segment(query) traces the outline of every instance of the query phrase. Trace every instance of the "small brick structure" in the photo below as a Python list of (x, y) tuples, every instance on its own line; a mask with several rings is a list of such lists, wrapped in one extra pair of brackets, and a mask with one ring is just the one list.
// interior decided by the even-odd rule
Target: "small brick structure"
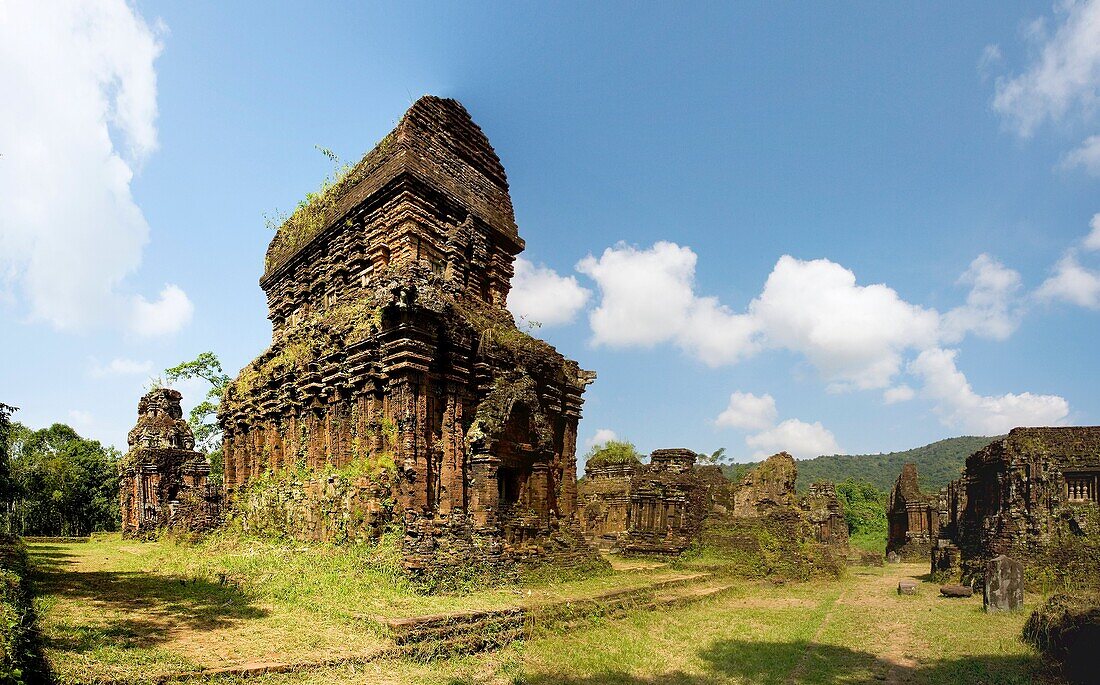
[(206, 456), (194, 450), (195, 441), (190, 427), (182, 417), (181, 394), (170, 388), (157, 388), (144, 395), (138, 403), (138, 422), (128, 435), (129, 450), (120, 463), (120, 504), (123, 536), (131, 538), (145, 538), (167, 528), (199, 532), (209, 530), (220, 524), (221, 510), (220, 490), (208, 482), (210, 467)]
[(938, 536), (939, 520), (939, 496), (924, 493), (920, 490), (916, 465), (905, 464), (890, 494), (887, 508), (888, 532), (886, 552), (888, 556), (893, 552), (902, 561), (914, 561), (927, 559)]
[(808, 540), (847, 550), (847, 526), (832, 483), (814, 483), (806, 496), (799, 498), (794, 490), (798, 470), (794, 459), (786, 452), (771, 456), (737, 482), (726, 479), (718, 466), (697, 465), (695, 452), (685, 449), (654, 450), (647, 465), (637, 462), (610, 464), (595, 460), (585, 466), (585, 477), (579, 485), (580, 506), (584, 512), (582, 521), (586, 538), (596, 546), (634, 554), (679, 554), (697, 541), (750, 554), (758, 553), (760, 536), (769, 537), (775, 532), (791, 541)]

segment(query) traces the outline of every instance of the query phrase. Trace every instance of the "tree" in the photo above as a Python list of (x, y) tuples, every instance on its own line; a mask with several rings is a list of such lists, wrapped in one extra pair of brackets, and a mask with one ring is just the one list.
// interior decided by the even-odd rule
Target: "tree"
[(8, 504), (8, 525), (10, 531), (20, 535), (50, 535), (83, 536), (98, 530), (116, 530), (119, 522), (118, 471), (119, 452), (96, 441), (82, 438), (75, 430), (64, 424), (58, 424), (36, 431), (16, 423), (11, 425), (10, 448), (13, 492)]
[(0, 500), (6, 504), (10, 502), (13, 489), (10, 464), (10, 446), (13, 427), (10, 417), (18, 409), (0, 402)]
[(849, 477), (837, 484), (836, 489), (838, 498), (842, 504), (850, 535), (868, 537), (885, 537), (887, 526), (886, 509), (888, 497), (887, 493), (880, 491), (870, 482)]
[(697, 461), (702, 464), (715, 465), (721, 464), (725, 460), (726, 447), (721, 447), (707, 455), (706, 451), (698, 453)]
[(197, 378), (207, 381), (211, 386), (202, 401), (192, 408), (189, 418), (189, 423), (195, 436), (196, 444), (201, 451), (208, 452), (219, 449), (221, 441), (221, 431), (215, 420), (218, 403), (231, 378), (224, 373), (219, 359), (211, 352), (202, 352), (193, 360), (181, 363), (165, 370), (164, 376), (168, 382)]

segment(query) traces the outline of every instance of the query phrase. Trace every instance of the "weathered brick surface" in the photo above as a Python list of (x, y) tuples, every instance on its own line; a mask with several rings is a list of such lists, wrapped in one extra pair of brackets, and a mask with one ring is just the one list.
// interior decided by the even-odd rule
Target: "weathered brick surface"
[(915, 464), (905, 464), (890, 494), (887, 511), (888, 525), (887, 554), (895, 554), (902, 560), (912, 561), (928, 559), (938, 534), (940, 520), (938, 495), (922, 493), (919, 487), (917, 470)]
[[(524, 247), (515, 224), (504, 168), (482, 131), (458, 102), (427, 96), (416, 101), (397, 126), (318, 206), (323, 210), (295, 213), (280, 229), (269, 247), (263, 279), (273, 331), (272, 346), (231, 382), (221, 407), (227, 492), (246, 518), (264, 509), (300, 536), (323, 539), (335, 533), (355, 538), (374, 530), (386, 519), (405, 526), (405, 565), (414, 572), (442, 572), (465, 560), (503, 568), (533, 559), (594, 560), (594, 552), (581, 539), (576, 496), (576, 434), (584, 389), (595, 377), (548, 345), (520, 331), (505, 307), (515, 257)], [(249, 485), (290, 475), (302, 484), (258, 501)], [(372, 485), (332, 493), (326, 478), (347, 472), (368, 474)], [(332, 519), (349, 522), (333, 529)]]
[(580, 492), (584, 531), (589, 540), (604, 548), (616, 548), (628, 553), (679, 554), (695, 542), (750, 557), (764, 554), (762, 546), (777, 540), (791, 550), (801, 541), (814, 541), (841, 549), (847, 549), (848, 529), (832, 483), (814, 483), (805, 497), (796, 497), (797, 464), (788, 453), (775, 454), (736, 483), (726, 480), (718, 466), (696, 466), (694, 453), (684, 449), (654, 450), (649, 464), (588, 464)]
[(138, 422), (128, 435), (129, 450), (120, 463), (120, 505), (123, 535), (127, 537), (145, 537), (165, 528), (198, 531), (210, 530), (221, 523), (221, 492), (208, 482), (210, 467), (205, 455), (194, 451), (194, 437), (189, 425), (182, 418), (181, 393), (164, 387), (148, 392), (138, 403)]
[(947, 575), (957, 574), (969, 581), (982, 582), (987, 561), (1003, 554), (1021, 561), (1031, 577), (1073, 577), (1078, 584), (1092, 579), (1100, 585), (1100, 516), (1097, 493), (1100, 482), (1100, 427), (1059, 427), (1055, 428), (1015, 428), (1008, 435), (968, 457), (964, 476), (945, 490), (947, 531), (932, 559), (933, 569)]

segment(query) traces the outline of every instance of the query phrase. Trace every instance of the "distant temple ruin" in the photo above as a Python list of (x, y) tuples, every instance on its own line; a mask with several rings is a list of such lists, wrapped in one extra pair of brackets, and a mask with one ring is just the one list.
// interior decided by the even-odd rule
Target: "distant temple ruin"
[(720, 547), (738, 547), (751, 554), (758, 526), (765, 521), (773, 522), (784, 538), (792, 542), (811, 541), (846, 550), (848, 539), (847, 525), (832, 483), (815, 483), (801, 499), (795, 492), (797, 469), (794, 459), (787, 453), (774, 454), (736, 483), (727, 479), (718, 466), (696, 466), (696, 454), (686, 449), (654, 450), (647, 465), (635, 459), (609, 462), (597, 455), (585, 465), (585, 476), (578, 491), (585, 536), (601, 549), (633, 553), (680, 554), (697, 540), (708, 540)]
[(269, 246), (262, 285), (274, 334), (271, 346), (229, 385), (218, 415), (224, 434), (225, 485), (244, 525), (308, 539), (369, 538), (394, 521), (404, 525), (404, 563), (411, 571), (445, 571), (460, 561), (477, 561), (505, 567), (521, 562), (589, 563), (596, 557), (581, 536), (576, 505), (576, 436), (584, 389), (596, 376), (519, 329), (505, 306), (516, 256), (525, 248), (515, 222), (504, 168), (483, 132), (459, 102), (427, 96), (418, 100), (390, 133), (346, 175), (305, 202), (282, 225)]
[(940, 520), (938, 495), (924, 493), (919, 489), (918, 473), (915, 464), (908, 463), (903, 465), (902, 471), (890, 493), (887, 508), (888, 534), (886, 552), (888, 557), (908, 561), (927, 559), (938, 534)]
[(220, 521), (220, 495), (217, 488), (208, 483), (210, 466), (205, 455), (194, 450), (195, 441), (190, 426), (182, 417), (181, 394), (174, 389), (156, 388), (145, 395), (139, 400), (137, 425), (127, 434), (129, 450), (120, 462), (120, 504), (123, 536), (128, 537), (146, 537), (166, 528), (200, 531), (214, 528)]
[(1097, 493), (1100, 486), (1100, 427), (1056, 427), (1052, 428), (1018, 428), (967, 458), (964, 476), (945, 489), (943, 499), (943, 531), (930, 559), (933, 573), (944, 576), (980, 577), (986, 561), (1002, 554), (1020, 560), (1033, 579), (1038, 572), (1100, 583), (1100, 506)]

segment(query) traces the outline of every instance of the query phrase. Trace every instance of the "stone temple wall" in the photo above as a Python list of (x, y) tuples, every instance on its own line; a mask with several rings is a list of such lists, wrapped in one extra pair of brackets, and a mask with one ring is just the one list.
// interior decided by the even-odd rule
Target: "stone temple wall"
[[(1079, 583), (1091, 578), (1100, 585), (1100, 515), (1098, 497), (1100, 482), (1100, 427), (1061, 427), (1053, 428), (1019, 428), (967, 458), (965, 477), (951, 486), (956, 492), (964, 487), (966, 493), (957, 500), (963, 506), (950, 542), (960, 550), (958, 573), (965, 578), (980, 578), (986, 560), (1004, 554), (1022, 561), (1031, 578), (1073, 578)], [(933, 571), (954, 572), (948, 561), (933, 559)]]
[[(446, 573), (458, 559), (498, 566), (559, 557), (546, 550), (564, 550), (591, 560), (595, 555), (580, 538), (576, 483), (576, 434), (584, 389), (595, 377), (551, 347), (519, 330), (505, 306), (515, 257), (523, 248), (513, 216), (504, 169), (484, 134), (458, 102), (425, 96), (411, 107), (394, 130), (332, 189), (299, 208), (279, 230), (269, 247), (263, 279), (273, 331), (272, 345), (230, 383), (220, 408), (227, 493), (239, 515), (255, 519), (267, 512), (304, 535), (326, 537), (325, 510), (346, 509), (345, 517), (376, 529), (378, 515), (405, 529), (405, 566), (413, 572)], [(329, 493), (328, 478), (368, 482), (353, 495)], [(279, 496), (257, 498), (256, 489), (274, 480), (302, 486), (279, 489)]]
[(208, 482), (210, 467), (205, 455), (195, 451), (193, 433), (182, 417), (181, 394), (170, 388), (157, 388), (144, 395), (138, 403), (138, 422), (128, 435), (129, 450), (120, 463), (120, 510), (124, 537), (142, 538), (152, 536), (165, 529), (201, 532), (221, 525), (221, 490)]
[(908, 561), (924, 560), (928, 558), (934, 543), (938, 538), (940, 518), (940, 500), (938, 495), (922, 493), (919, 487), (917, 467), (913, 464), (905, 464), (890, 494), (887, 508), (888, 534), (886, 551), (888, 556)]
[(596, 461), (586, 465), (586, 475), (580, 486), (580, 500), (584, 515), (582, 520), (586, 537), (600, 548), (640, 554), (679, 554), (696, 543), (749, 556), (760, 554), (760, 536), (791, 542), (812, 541), (846, 551), (848, 541), (847, 526), (832, 483), (815, 483), (806, 496), (799, 498), (794, 490), (798, 467), (791, 456), (784, 453), (772, 456), (736, 483), (725, 478), (718, 466), (695, 466), (696, 455), (688, 449), (654, 450), (649, 464), (633, 463), (607, 464)]

